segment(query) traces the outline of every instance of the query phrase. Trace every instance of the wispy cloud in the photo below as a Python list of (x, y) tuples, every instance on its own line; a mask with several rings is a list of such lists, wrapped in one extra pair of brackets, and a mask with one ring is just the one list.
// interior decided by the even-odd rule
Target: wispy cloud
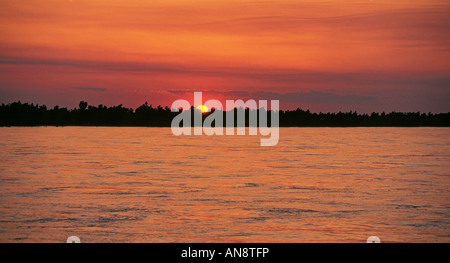
[(104, 88), (90, 87), (70, 87), (73, 89), (87, 91), (105, 91), (108, 89)]
[(179, 73), (188, 72), (188, 69), (184, 69), (168, 63), (158, 63), (135, 61), (137, 62), (113, 61), (100, 60), (78, 59), (44, 58), (37, 58), (14, 56), (0, 56), (0, 64), (7, 65), (26, 65), (49, 66), (71, 67), (94, 71), (126, 72), (164, 72)]
[[(282, 93), (258, 91), (253, 92), (236, 90), (234, 91), (225, 91), (211, 90), (206, 93), (234, 100), (241, 99), (246, 100), (250, 99), (259, 100), (278, 100), (283, 103), (312, 104), (359, 104), (377, 101), (377, 98), (373, 96), (364, 96), (353, 94), (339, 94), (319, 91), (299, 92)], [(169, 93), (177, 95), (190, 95), (196, 90), (168, 90)]]
[[(156, 74), (204, 77), (211, 77), (232, 80), (230, 83), (232, 85), (244, 80), (268, 84), (274, 87), (287, 86), (292, 87), (303, 88), (311, 84), (318, 83), (325, 84), (329, 89), (334, 86), (341, 87), (344, 85), (352, 86), (359, 85), (366, 87), (371, 86), (380, 87), (388, 85), (423, 87), (429, 87), (442, 88), (450, 86), (450, 78), (447, 73), (436, 72), (432, 74), (425, 72), (421, 74), (416, 74), (405, 72), (401, 72), (369, 71), (365, 70), (349, 72), (343, 72), (323, 71), (302, 69), (275, 67), (269, 67), (229, 66), (225, 67), (220, 65), (199, 65), (192, 63), (148, 62), (138, 61), (134, 62), (78, 59), (42, 58), (36, 58), (12, 56), (0, 56), (0, 65), (22, 65), (48, 67), (58, 66), (56, 67), (76, 68), (80, 70), (89, 70), (90, 72), (120, 74), (142, 73), (151, 75)], [(214, 89), (214, 85), (210, 88)]]

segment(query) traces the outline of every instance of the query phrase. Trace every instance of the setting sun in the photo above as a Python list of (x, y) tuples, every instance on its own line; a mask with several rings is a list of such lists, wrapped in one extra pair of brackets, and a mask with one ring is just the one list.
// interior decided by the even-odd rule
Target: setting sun
[(209, 111), (208, 107), (205, 106), (205, 105), (201, 105), (196, 108), (199, 110), (201, 110), (202, 113), (208, 112)]

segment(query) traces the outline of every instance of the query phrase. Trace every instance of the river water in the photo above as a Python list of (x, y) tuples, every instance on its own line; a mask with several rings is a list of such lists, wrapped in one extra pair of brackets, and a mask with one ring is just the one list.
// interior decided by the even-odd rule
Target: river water
[(259, 147), (261, 136), (174, 136), (169, 128), (94, 127), (2, 127), (0, 133), (0, 242), (64, 242), (70, 236), (79, 236), (82, 242), (365, 242), (369, 236), (378, 236), (382, 242), (450, 242), (450, 128), (281, 128), (279, 144), (272, 147)]

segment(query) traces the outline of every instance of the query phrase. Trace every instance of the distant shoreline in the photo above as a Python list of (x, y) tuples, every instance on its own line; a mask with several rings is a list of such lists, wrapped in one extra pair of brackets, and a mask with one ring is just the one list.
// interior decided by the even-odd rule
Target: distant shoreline
[[(0, 105), (0, 127), (32, 127), (41, 126), (64, 127), (69, 126), (92, 127), (171, 127), (173, 118), (180, 112), (172, 112), (170, 108), (160, 106), (154, 107), (146, 103), (135, 109), (123, 107), (122, 105), (107, 107), (102, 105), (92, 106), (81, 100), (79, 108), (71, 109), (55, 107), (50, 109), (43, 105), (24, 103), (18, 102)], [(299, 108), (295, 110), (266, 111), (267, 115), (279, 114), (279, 127), (450, 127), (450, 113), (431, 113), (411, 112), (403, 113), (399, 112), (362, 114), (353, 111), (333, 113), (314, 113)], [(206, 113), (202, 113), (192, 107), (185, 111), (191, 111), (192, 117), (196, 114), (201, 114), (203, 121), (212, 114), (223, 114), (223, 123), (218, 123), (219, 128), (226, 123), (226, 118), (229, 113), (234, 115), (235, 127), (238, 112), (245, 115), (245, 127), (249, 127), (249, 114), (259, 114), (266, 109), (250, 109), (236, 108), (230, 111), (214, 110)], [(266, 118), (269, 120), (268, 126), (270, 126), (270, 118)], [(194, 127), (193, 122), (189, 126)]]

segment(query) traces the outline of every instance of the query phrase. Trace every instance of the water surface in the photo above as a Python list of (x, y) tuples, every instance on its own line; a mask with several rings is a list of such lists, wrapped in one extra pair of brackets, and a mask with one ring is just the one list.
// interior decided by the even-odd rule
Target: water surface
[(169, 128), (65, 127), (0, 127), (0, 242), (64, 242), (68, 236), (77, 235), (84, 242), (364, 242), (370, 236), (375, 235), (388, 242), (450, 242), (450, 128), (280, 128), (280, 142), (274, 147), (259, 147), (259, 136), (174, 136)]

